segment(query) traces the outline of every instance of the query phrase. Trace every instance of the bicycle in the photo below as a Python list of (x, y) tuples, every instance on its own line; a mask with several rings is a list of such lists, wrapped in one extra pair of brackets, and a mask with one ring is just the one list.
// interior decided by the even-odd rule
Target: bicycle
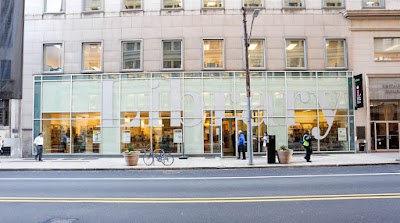
[(162, 162), (164, 165), (169, 166), (173, 164), (174, 160), (174, 158), (170, 153), (166, 152), (162, 149), (154, 149), (156, 150), (148, 149), (150, 150), (146, 150), (144, 155), (143, 158), (144, 163), (148, 166), (152, 165), (154, 162), (155, 157), (158, 162)]

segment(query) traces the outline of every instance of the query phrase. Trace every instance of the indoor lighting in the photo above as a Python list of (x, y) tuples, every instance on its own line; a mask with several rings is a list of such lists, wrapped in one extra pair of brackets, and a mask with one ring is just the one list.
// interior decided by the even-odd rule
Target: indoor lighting
[(216, 6), (216, 2), (208, 2), (207, 5), (207, 7), (215, 7)]
[(391, 51), (395, 49), (396, 48), (400, 47), (400, 45), (394, 45), (392, 46), (387, 48), (383, 51)]
[(131, 120), (127, 117), (126, 116), (124, 120), (125, 124), (128, 124), (130, 121)]
[(290, 44), (289, 47), (288, 45), (286, 49), (288, 50), (292, 50), (298, 45), (296, 44)]
[(210, 45), (209, 44), (205, 44), (204, 46), (204, 50), (210, 50)]
[(249, 50), (255, 50), (258, 44), (256, 43), (251, 43), (249, 47)]

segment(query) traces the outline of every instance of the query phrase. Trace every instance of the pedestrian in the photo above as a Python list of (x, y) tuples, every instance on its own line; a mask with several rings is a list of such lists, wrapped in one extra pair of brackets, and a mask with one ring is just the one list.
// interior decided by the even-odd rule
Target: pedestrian
[(37, 150), (37, 154), (35, 156), (35, 160), (42, 161), (44, 160), (42, 160), (43, 144), (43, 134), (41, 131), (36, 138), (34, 140), (34, 145), (35, 145)]
[(268, 132), (264, 132), (264, 135), (262, 139), (263, 141), (263, 146), (264, 150), (266, 153), (266, 155), (268, 151), (269, 137), (267, 133)]
[(238, 146), (238, 150), (239, 154), (238, 155), (238, 159), (240, 159), (241, 155), (242, 152), (242, 160), (245, 160), (246, 158), (246, 154), (245, 156), (246, 152), (245, 145), (246, 142), (245, 137), (241, 130), (239, 130), (238, 133), (239, 133)]
[(304, 158), (305, 158), (307, 162), (311, 162), (312, 147), (312, 140), (314, 140), (314, 138), (311, 134), (310, 136), (310, 130), (306, 130), (305, 134), (303, 136), (303, 145), (306, 151), (306, 154)]
[(232, 147), (235, 148), (236, 136), (236, 134), (234, 130), (232, 136), (231, 134)]
[(64, 153), (67, 153), (67, 148), (68, 136), (66, 135), (65, 134), (62, 140), (63, 150)]

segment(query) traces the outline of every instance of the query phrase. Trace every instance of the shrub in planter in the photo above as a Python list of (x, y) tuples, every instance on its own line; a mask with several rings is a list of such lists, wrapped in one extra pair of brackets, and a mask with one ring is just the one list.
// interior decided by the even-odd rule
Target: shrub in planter
[(294, 150), (289, 149), (287, 146), (283, 145), (278, 149), (278, 159), (281, 164), (286, 164), (290, 163), (292, 157), (293, 151)]
[(135, 166), (137, 165), (140, 154), (140, 151), (135, 151), (133, 147), (134, 146), (128, 146), (128, 150), (122, 153), (125, 159), (126, 165), (131, 166)]

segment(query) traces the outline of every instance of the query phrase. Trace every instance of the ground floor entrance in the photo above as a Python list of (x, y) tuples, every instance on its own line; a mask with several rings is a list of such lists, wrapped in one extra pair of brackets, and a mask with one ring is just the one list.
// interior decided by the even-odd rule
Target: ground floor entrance
[(399, 122), (395, 121), (390, 121), (388, 122), (382, 121), (371, 122), (371, 127), (372, 143), (371, 148), (374, 150), (385, 150), (398, 149), (400, 148), (399, 133)]

